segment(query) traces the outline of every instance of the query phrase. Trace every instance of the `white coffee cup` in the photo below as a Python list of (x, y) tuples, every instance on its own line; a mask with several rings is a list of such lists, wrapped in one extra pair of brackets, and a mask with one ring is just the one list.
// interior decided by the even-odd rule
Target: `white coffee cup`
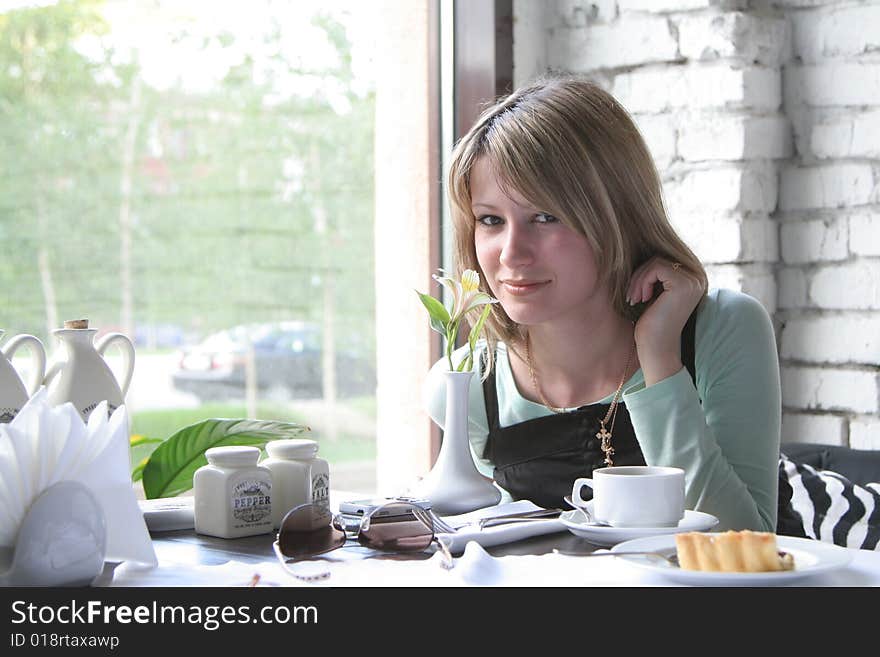
[(673, 467), (643, 466), (616, 466), (594, 469), (592, 478), (579, 478), (574, 483), (571, 496), (573, 505), (584, 508), (589, 502), (582, 497), (584, 486), (593, 489), (592, 514), (596, 521), (618, 527), (663, 527), (676, 526), (684, 516), (684, 505), (685, 489), (684, 470)]

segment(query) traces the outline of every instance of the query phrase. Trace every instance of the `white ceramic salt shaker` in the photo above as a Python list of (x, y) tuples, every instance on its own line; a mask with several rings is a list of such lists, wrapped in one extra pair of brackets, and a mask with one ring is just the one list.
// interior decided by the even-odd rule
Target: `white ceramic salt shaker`
[(278, 528), (285, 514), (291, 509), (297, 506), (310, 503), (324, 506), (329, 513), (329, 466), (326, 460), (316, 456), (319, 448), (317, 441), (305, 439), (287, 439), (283, 440), (270, 441), (266, 446), (269, 457), (261, 464), (271, 471), (273, 479), (273, 500), (272, 511), (273, 527)]
[(268, 469), (258, 464), (260, 450), (256, 447), (244, 446), (213, 447), (205, 451), (208, 463), (197, 470), (193, 477), (194, 499), (194, 523), (196, 532), (223, 538), (234, 538), (269, 533), (272, 529), (272, 474)]

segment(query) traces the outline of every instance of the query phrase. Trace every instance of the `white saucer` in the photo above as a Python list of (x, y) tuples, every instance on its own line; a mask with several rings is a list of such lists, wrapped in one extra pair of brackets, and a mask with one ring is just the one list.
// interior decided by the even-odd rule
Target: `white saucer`
[[(589, 524), (586, 515), (579, 508), (561, 513), (559, 519), (563, 525), (575, 535), (587, 540), (591, 543), (603, 547), (610, 547), (621, 542), (644, 537), (692, 531), (704, 531), (712, 528), (718, 523), (718, 519), (710, 514), (696, 511), (686, 510), (684, 517), (677, 526), (628, 528)], [(592, 503), (587, 503), (587, 510), (591, 511)]]
[[(852, 551), (832, 544), (810, 539), (782, 536), (777, 536), (777, 547), (793, 555), (795, 566), (794, 570), (785, 571), (740, 573), (736, 572), (708, 572), (684, 570), (657, 559), (648, 559), (638, 556), (623, 556), (618, 557), (634, 565), (684, 584), (711, 586), (771, 586), (789, 583), (793, 580), (842, 568), (852, 560)], [(641, 538), (619, 544), (610, 552), (637, 551), (657, 552), (665, 556), (672, 556), (676, 554), (675, 538), (667, 535)]]

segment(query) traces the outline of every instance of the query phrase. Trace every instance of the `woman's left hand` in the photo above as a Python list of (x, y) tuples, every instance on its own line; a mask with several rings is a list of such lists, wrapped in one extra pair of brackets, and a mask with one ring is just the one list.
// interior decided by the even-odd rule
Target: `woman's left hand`
[(705, 292), (705, 288), (701, 280), (680, 266), (655, 256), (635, 271), (629, 285), (627, 299), (630, 304), (651, 301), (654, 294), (654, 285), (659, 282), (664, 290), (648, 306), (635, 325), (635, 339), (639, 360), (644, 374), (646, 387), (677, 373), (682, 367), (680, 346), (682, 329)]

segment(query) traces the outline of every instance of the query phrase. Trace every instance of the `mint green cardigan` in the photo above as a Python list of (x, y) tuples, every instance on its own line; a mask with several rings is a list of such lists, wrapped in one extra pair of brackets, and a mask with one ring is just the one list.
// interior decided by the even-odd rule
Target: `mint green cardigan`
[[(774, 330), (766, 310), (752, 297), (732, 290), (711, 289), (698, 308), (695, 342), (696, 362), (696, 389), (686, 368), (647, 388), (641, 368), (625, 383), (623, 397), (647, 465), (680, 467), (686, 472), (686, 508), (714, 514), (720, 521), (716, 529), (749, 529), (774, 532), (776, 527), (781, 409), (780, 377)], [(499, 343), (495, 368), (500, 424), (506, 426), (553, 413), (548, 409), (523, 397), (515, 385), (505, 344)], [(481, 472), (492, 478), (493, 464), (481, 456), (489, 433), (482, 386), (476, 375), (470, 386), (469, 435), (474, 461)], [(432, 419), (443, 427), (445, 405), (445, 386), (442, 374), (447, 366), (444, 358), (434, 364), (425, 382), (425, 405)], [(456, 362), (465, 356), (464, 347), (456, 352)], [(611, 395), (595, 403), (610, 403)], [(480, 341), (478, 351), (485, 350), (485, 342)]]

